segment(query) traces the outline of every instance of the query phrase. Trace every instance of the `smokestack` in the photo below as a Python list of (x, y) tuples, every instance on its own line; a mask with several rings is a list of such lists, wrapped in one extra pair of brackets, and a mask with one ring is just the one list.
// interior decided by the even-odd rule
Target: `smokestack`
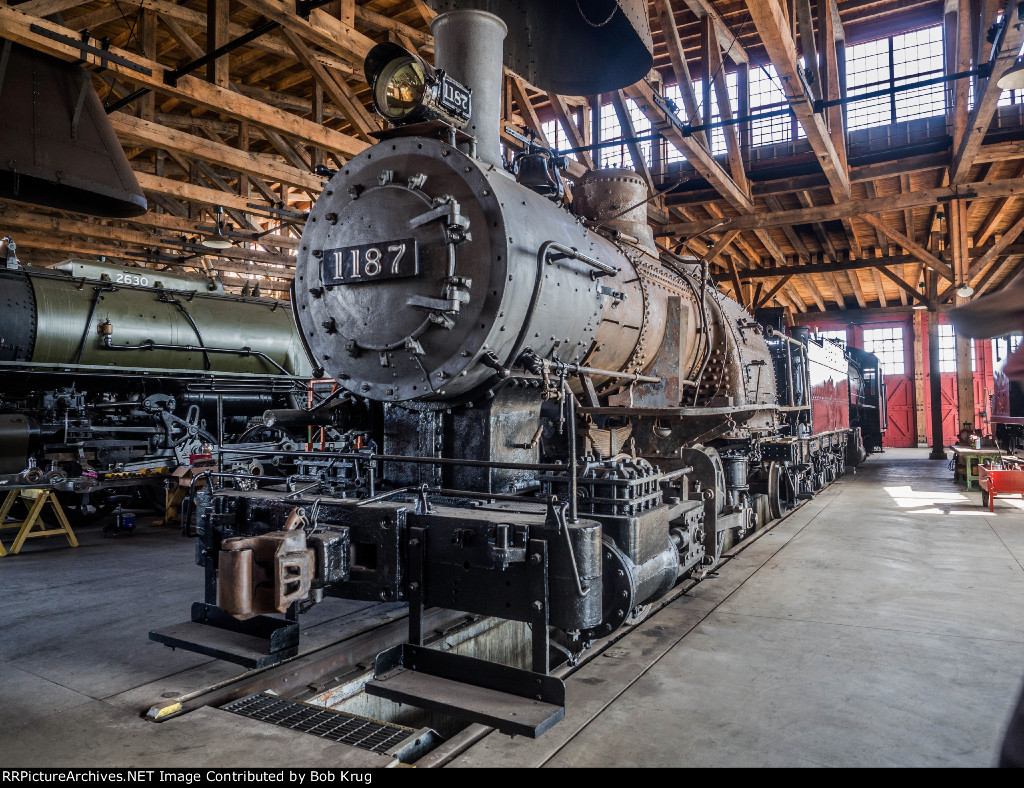
[(503, 70), (503, 44), (507, 31), (506, 24), (498, 17), (488, 12), (476, 10), (454, 10), (437, 16), (431, 24), (435, 50), (435, 67), (443, 70), (456, 81), (472, 89), (471, 116), (466, 132), (477, 138), (477, 157), (501, 170), (503, 166), (500, 147), (501, 94)]

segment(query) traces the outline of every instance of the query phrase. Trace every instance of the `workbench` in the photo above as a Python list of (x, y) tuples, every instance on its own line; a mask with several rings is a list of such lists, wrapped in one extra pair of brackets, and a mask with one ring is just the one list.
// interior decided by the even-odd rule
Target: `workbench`
[(979, 467), (986, 462), (999, 463), (1006, 452), (994, 447), (973, 448), (958, 446), (951, 446), (955, 458), (954, 479), (964, 478), (968, 490), (979, 489)]

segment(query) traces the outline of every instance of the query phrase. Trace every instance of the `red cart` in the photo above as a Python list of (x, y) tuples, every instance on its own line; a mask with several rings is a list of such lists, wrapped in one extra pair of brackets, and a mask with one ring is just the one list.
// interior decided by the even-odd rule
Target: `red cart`
[(998, 496), (1017, 494), (1024, 496), (1024, 470), (1019, 469), (991, 468), (983, 466), (979, 469), (979, 485), (982, 490), (982, 505), (987, 505), (990, 511), (994, 511), (994, 499)]

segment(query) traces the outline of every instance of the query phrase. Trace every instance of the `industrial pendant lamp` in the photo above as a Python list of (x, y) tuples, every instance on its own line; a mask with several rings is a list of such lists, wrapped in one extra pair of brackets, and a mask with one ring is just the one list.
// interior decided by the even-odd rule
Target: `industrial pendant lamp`
[(966, 282), (962, 282), (958, 287), (956, 291), (957, 296), (965, 298), (969, 298), (975, 292), (973, 287)]
[(230, 248), (234, 245), (232, 241), (223, 235), (223, 209), (219, 206), (216, 211), (217, 216), (215, 232), (213, 236), (206, 238), (200, 243), (205, 247), (218, 250)]

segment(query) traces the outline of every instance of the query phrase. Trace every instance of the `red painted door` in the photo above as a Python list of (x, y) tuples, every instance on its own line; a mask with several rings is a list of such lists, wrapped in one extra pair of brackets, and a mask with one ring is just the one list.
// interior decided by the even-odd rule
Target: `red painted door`
[[(960, 428), (958, 421), (958, 403), (956, 373), (941, 373), (940, 378), (940, 390), (942, 417), (942, 446), (954, 445), (957, 441)], [(930, 376), (926, 374), (924, 387), (925, 395), (925, 413), (926, 431), (928, 444), (932, 446), (932, 430), (930, 390)]]
[(904, 375), (886, 375), (888, 427), (883, 439), (884, 446), (895, 448), (912, 448), (917, 446), (913, 389), (911, 379)]

